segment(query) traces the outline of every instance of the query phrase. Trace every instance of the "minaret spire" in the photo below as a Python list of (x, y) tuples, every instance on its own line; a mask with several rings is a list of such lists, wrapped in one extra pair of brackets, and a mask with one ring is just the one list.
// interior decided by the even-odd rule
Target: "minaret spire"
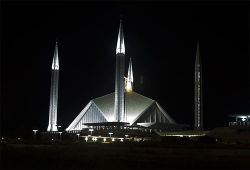
[(199, 42), (197, 44), (196, 56), (195, 65), (195, 81), (194, 79), (195, 87), (195, 120), (194, 129), (197, 130), (203, 130), (203, 109), (202, 92), (202, 74), (201, 59), (200, 55)]
[(53, 60), (52, 65), (52, 70), (59, 70), (59, 65), (58, 50), (58, 42), (56, 42), (56, 46), (55, 47)]
[(125, 95), (124, 97), (125, 87), (124, 75), (125, 69), (125, 47), (123, 31), (122, 20), (120, 20), (120, 24), (118, 38), (116, 50), (116, 64), (115, 83), (115, 98), (114, 111), (115, 121), (119, 122), (124, 121), (125, 107)]
[(57, 112), (58, 94), (58, 89), (59, 71), (59, 65), (58, 48), (58, 43), (56, 42), (52, 64), (51, 84), (50, 99), (49, 117), (49, 122), (48, 126), (47, 131), (58, 131), (57, 126)]
[(127, 80), (126, 85), (126, 91), (128, 92), (132, 92), (133, 90), (133, 76), (132, 63), (131, 58), (130, 58), (128, 70)]
[(116, 50), (116, 54), (121, 53), (125, 55), (125, 45), (124, 41), (123, 26), (121, 18), (120, 20), (120, 24), (118, 37)]

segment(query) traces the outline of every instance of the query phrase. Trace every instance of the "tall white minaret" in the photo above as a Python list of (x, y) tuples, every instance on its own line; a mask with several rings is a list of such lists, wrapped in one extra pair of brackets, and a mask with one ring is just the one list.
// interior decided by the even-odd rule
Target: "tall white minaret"
[(120, 24), (118, 38), (116, 50), (116, 64), (115, 83), (115, 106), (114, 104), (115, 121), (119, 122), (124, 121), (123, 118), (124, 120), (125, 106), (125, 100), (124, 96), (125, 86), (124, 80), (125, 62), (125, 48), (123, 31), (122, 20), (120, 20)]
[(133, 76), (132, 63), (131, 58), (130, 58), (128, 70), (128, 72), (126, 84), (126, 92), (132, 92), (133, 90)]
[(58, 89), (59, 71), (59, 66), (58, 49), (58, 45), (56, 41), (56, 44), (53, 58), (52, 67), (51, 84), (50, 99), (49, 116), (49, 122), (48, 126), (47, 131), (58, 131), (57, 126), (57, 113), (58, 95)]
[(203, 109), (202, 92), (202, 73), (201, 60), (199, 48), (199, 43), (197, 43), (196, 59), (195, 62), (195, 78), (194, 82), (195, 86), (195, 102), (194, 100), (195, 106), (195, 117), (194, 130), (197, 130), (202, 131), (203, 129)]

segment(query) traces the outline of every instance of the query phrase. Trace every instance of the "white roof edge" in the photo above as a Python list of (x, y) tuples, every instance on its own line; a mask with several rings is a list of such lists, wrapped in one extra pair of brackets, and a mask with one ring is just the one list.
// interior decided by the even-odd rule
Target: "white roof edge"
[(66, 127), (66, 131), (70, 131), (74, 129), (71, 128), (74, 127), (79, 121), (86, 112), (93, 102), (92, 100), (91, 100), (78, 115), (68, 127), (67, 129)]
[(168, 120), (172, 121), (170, 122), (172, 123), (176, 123), (172, 117), (160, 106), (158, 102), (156, 102), (156, 104), (164, 115), (168, 118)]
[(131, 124), (131, 125), (135, 123), (140, 117), (140, 116), (144, 114), (144, 112), (148, 110), (155, 102), (154, 99), (153, 101), (148, 107), (144, 109), (144, 111), (139, 114), (134, 120)]

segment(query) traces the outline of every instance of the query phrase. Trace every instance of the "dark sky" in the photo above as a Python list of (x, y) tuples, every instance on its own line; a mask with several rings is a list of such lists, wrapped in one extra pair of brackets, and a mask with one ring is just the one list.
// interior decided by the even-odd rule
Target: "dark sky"
[[(225, 2), (201, 2), (159, 2), (155, 3), (147, 2), (95, 2), (91, 3), (85, 2), (8, 2), (4, 1), (1, 7), (1, 127), (4, 133), (11, 130), (20, 131), (33, 128), (46, 129), (48, 123), (51, 64), (56, 39), (59, 43), (60, 77), (59, 88), (58, 124), (66, 128), (91, 99), (110, 93), (114, 91), (115, 65), (115, 52), (120, 16), (123, 18), (126, 49), (126, 67), (127, 69), (129, 57), (132, 57), (134, 76), (134, 90), (143, 95), (158, 101), (163, 108), (179, 123), (183, 123), (193, 125), (194, 117), (194, 68), (196, 45), (199, 40), (203, 67), (204, 107), (204, 123), (206, 129), (222, 126), (227, 126), (227, 115), (235, 113), (249, 113), (249, 81), (249, 3)], [(142, 76), (144, 83), (139, 83)]]

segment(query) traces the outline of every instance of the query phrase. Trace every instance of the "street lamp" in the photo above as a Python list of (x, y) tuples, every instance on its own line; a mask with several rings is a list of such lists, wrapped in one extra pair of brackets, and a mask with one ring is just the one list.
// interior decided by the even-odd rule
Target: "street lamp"
[(59, 132), (60, 138), (61, 141), (61, 136), (62, 132)]
[(79, 133), (75, 135), (79, 136), (78, 137), (78, 141), (79, 139), (80, 134)]
[(92, 132), (94, 131), (94, 129), (90, 129), (89, 130), (91, 133), (92, 136)]
[(113, 133), (111, 132), (107, 134), (111, 135), (110, 136), (110, 138)]
[(38, 131), (39, 130), (33, 129), (32, 132), (33, 130), (34, 138), (35, 138)]
[(58, 132), (60, 127), (61, 129), (61, 125), (56, 125), (58, 129)]
[(34, 130), (36, 129), (32, 130), (34, 133), (35, 136), (38, 130)]

